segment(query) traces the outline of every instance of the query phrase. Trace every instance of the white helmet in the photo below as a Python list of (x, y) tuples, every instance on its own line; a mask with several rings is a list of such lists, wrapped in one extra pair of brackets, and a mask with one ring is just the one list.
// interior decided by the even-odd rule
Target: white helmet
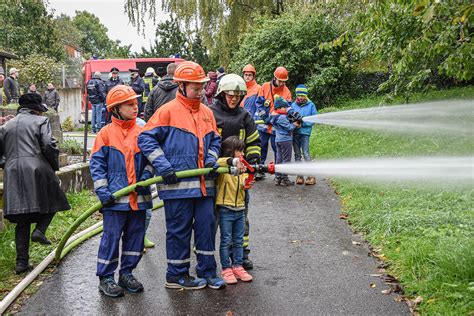
[(154, 74), (155, 71), (154, 70), (152, 67), (148, 67), (146, 70), (145, 74), (148, 75)]
[(247, 91), (247, 87), (245, 82), (243, 78), (240, 76), (236, 74), (229, 74), (225, 75), (220, 79), (216, 95), (218, 95), (224, 92), (230, 95), (246, 95)]

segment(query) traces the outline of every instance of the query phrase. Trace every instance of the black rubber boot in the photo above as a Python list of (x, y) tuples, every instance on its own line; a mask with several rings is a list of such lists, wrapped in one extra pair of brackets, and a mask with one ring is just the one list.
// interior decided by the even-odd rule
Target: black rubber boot
[(37, 242), (43, 245), (51, 245), (51, 241), (47, 239), (47, 238), (40, 230), (36, 229), (32, 232), (31, 239), (33, 242)]
[(99, 291), (103, 293), (105, 295), (109, 297), (115, 298), (119, 297), (124, 296), (124, 292), (122, 288), (118, 286), (113, 277), (114, 276), (109, 276), (111, 277), (106, 277), (100, 278)]
[(15, 228), (15, 233), (16, 255), (16, 267), (15, 272), (18, 274), (29, 271), (33, 268), (29, 263), (29, 251), (30, 229), (31, 223), (18, 223)]
[(133, 293), (143, 292), (144, 288), (142, 284), (131, 274), (124, 274), (119, 276), (119, 286)]

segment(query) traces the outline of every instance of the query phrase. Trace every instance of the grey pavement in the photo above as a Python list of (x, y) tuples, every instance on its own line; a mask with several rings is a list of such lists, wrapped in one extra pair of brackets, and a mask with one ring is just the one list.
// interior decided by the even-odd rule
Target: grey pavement
[[(198, 291), (165, 290), (165, 230), (163, 209), (154, 213), (148, 236), (159, 245), (145, 254), (135, 272), (136, 277), (144, 283), (145, 291), (140, 294), (127, 294), (124, 298), (112, 299), (100, 295), (97, 288), (98, 282), (95, 271), (99, 237), (93, 238), (72, 252), (59, 266), (50, 279), (46, 280), (38, 292), (25, 302), (20, 314), (73, 315), (110, 315), (114, 314), (159, 315), (224, 315), (228, 312), (238, 315), (385, 315), (395, 315), (410, 314), (406, 304), (394, 302), (394, 295), (385, 295), (380, 292), (388, 287), (379, 278), (369, 275), (377, 273), (377, 261), (367, 255), (369, 251), (366, 245), (354, 245), (352, 241), (359, 241), (359, 237), (353, 234), (345, 221), (339, 219), (340, 203), (337, 196), (324, 180), (319, 179), (316, 186), (276, 187), (268, 175), (266, 180), (258, 182), (252, 191), (250, 208), (251, 232), (250, 238), (251, 258), (256, 266), (251, 272), (255, 280), (250, 283), (239, 283), (218, 291), (206, 288)], [(371, 282), (375, 284), (375, 288), (370, 287)]]

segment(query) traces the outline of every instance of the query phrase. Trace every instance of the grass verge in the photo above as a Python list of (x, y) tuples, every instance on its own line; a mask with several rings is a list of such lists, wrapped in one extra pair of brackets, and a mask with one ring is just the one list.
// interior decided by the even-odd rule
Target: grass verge
[[(423, 300), (416, 310), (424, 314), (474, 314), (474, 188), (443, 188), (441, 183), (438, 188), (392, 186), (388, 185), (360, 183), (356, 181), (333, 179), (332, 183), (341, 196), (344, 212), (348, 213), (353, 229), (364, 233), (366, 239), (377, 250), (388, 265), (388, 271), (402, 283), (407, 297), (421, 296)], [(421, 137), (392, 135), (324, 126), (315, 126), (311, 141), (311, 154), (318, 159), (357, 157), (406, 156), (449, 154), (474, 154), (474, 144), (473, 140), (458, 138), (442, 139), (425, 136)], [(415, 94), (410, 99), (418, 102), (444, 99), (474, 99), (474, 87), (466, 87), (424, 94)], [(350, 101), (335, 108), (326, 108), (322, 112), (359, 108), (379, 105), (383, 97), (376, 97)]]
[[(56, 214), (46, 234), (53, 244), (49, 246), (44, 246), (37, 243), (30, 243), (30, 262), (35, 266), (43, 260), (57, 245), (69, 226), (87, 209), (97, 202), (96, 198), (90, 191), (81, 191), (83, 192), (67, 194), (68, 200), (72, 207), (71, 211), (60, 212)], [(9, 224), (0, 234), (0, 300), (4, 298), (14, 287), (17, 284), (22, 280), (22, 276), (17, 276), (14, 271), (16, 254), (15, 247), (14, 236), (15, 224)], [(78, 231), (82, 230), (92, 225), (97, 222), (97, 218), (92, 216), (83, 223), (78, 229)], [(34, 225), (31, 226), (33, 231)]]

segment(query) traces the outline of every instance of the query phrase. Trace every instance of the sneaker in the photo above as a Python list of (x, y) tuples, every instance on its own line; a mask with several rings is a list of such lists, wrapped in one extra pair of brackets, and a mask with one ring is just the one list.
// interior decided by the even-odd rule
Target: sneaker
[(115, 298), (120, 297), (124, 295), (124, 291), (123, 290), (120, 286), (119, 287), (112, 276), (108, 277), (105, 277), (100, 279), (99, 290), (101, 292), (105, 295), (109, 297)]
[(244, 269), (249, 270), (253, 269), (253, 263), (249, 258), (243, 260), (243, 265), (242, 265)]
[(221, 274), (223, 279), (226, 284), (234, 284), (238, 282), (236, 278), (233, 273), (231, 268), (227, 268), (223, 270)]
[(233, 267), (232, 270), (233, 273), (236, 278), (242, 280), (240, 281), (248, 282), (252, 281), (253, 277), (241, 266), (235, 266), (237, 267)]
[(311, 176), (307, 178), (305, 184), (306, 185), (315, 185), (316, 183), (316, 178), (312, 176)]
[(304, 177), (302, 176), (297, 176), (296, 180), (296, 184), (301, 185), (305, 183)]
[(280, 185), (283, 186), (292, 186), (296, 184), (292, 181), (288, 179), (290, 178), (285, 178), (281, 180)]
[(153, 243), (149, 238), (148, 240), (147, 236), (145, 236), (144, 241), (144, 247), (147, 248), (151, 248), (155, 247), (155, 243)]
[(225, 288), (226, 284), (226, 282), (221, 278), (217, 276), (216, 277), (210, 278), (206, 278), (207, 286), (210, 288), (218, 290), (217, 289)]
[(261, 172), (259, 172), (255, 174), (255, 180), (258, 181), (263, 180), (265, 177), (266, 176), (265, 173)]
[(279, 178), (275, 178), (274, 181), (275, 186), (280, 186), (281, 184), (281, 179)]
[(132, 293), (136, 293), (143, 292), (144, 288), (142, 284), (130, 273), (131, 274), (126, 274), (120, 275), (118, 285)]
[(207, 283), (205, 279), (200, 278), (196, 278), (186, 274), (186, 275), (179, 276), (175, 277), (172, 277), (166, 276), (165, 288), (176, 289), (197, 290), (206, 287)]
[(37, 242), (43, 245), (51, 245), (51, 241), (47, 239), (47, 238), (40, 230), (36, 229), (32, 232), (31, 239), (33, 242)]

